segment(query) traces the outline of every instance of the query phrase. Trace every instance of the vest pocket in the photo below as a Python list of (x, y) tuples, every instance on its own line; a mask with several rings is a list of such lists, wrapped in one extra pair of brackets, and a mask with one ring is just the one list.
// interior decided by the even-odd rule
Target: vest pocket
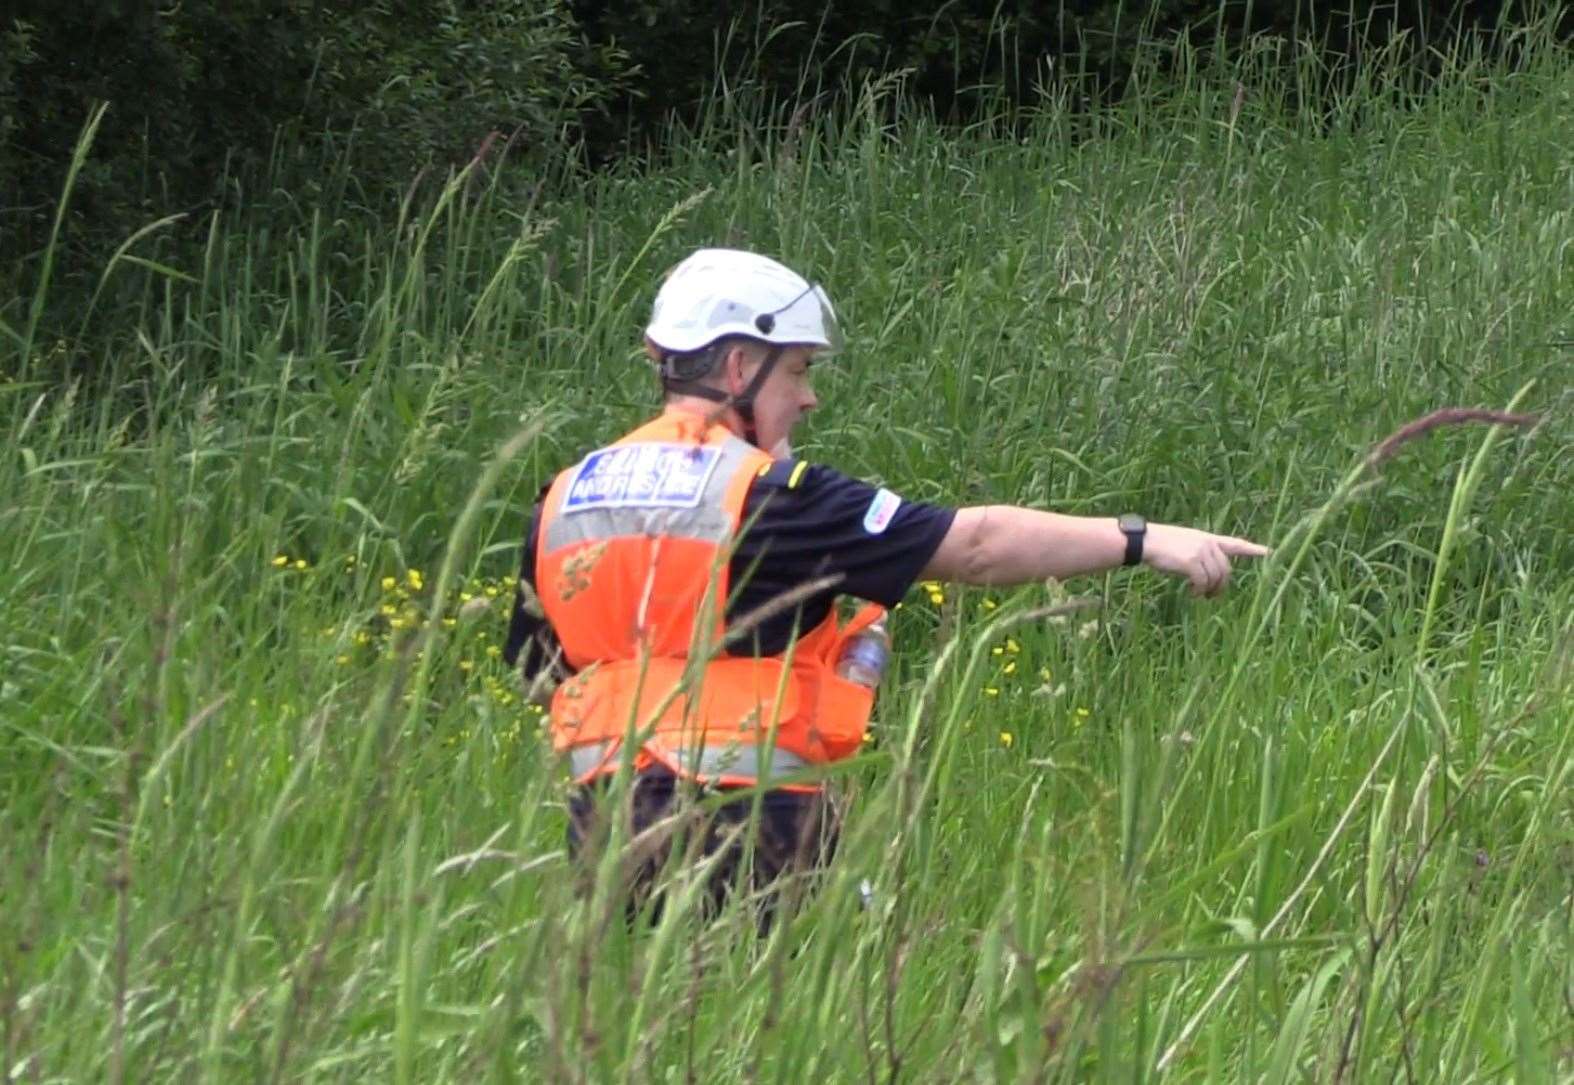
[(827, 667), (821, 680), (816, 715), (816, 727), (829, 761), (844, 759), (858, 753), (863, 743), (874, 702), (875, 690), (839, 677)]

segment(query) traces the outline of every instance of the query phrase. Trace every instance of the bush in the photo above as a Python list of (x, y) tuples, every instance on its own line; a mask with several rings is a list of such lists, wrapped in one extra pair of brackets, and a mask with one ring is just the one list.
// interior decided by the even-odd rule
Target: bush
[(39, 245), (78, 133), (95, 101), (112, 106), (73, 198), (73, 221), (113, 241), (157, 215), (200, 207), (221, 198), (229, 180), (290, 185), (276, 148), (289, 145), (302, 173), (320, 173), (327, 157), (352, 174), (362, 191), (398, 193), (423, 166), (463, 164), (485, 146), (490, 154), (509, 147), (558, 156), (576, 145), (579, 115), (603, 102), (622, 70), (615, 48), (588, 46), (560, 0), (382, 0), (362, 5), (326, 5), (307, 0), (193, 0), (165, 7), (146, 0), (18, 0), (0, 28), (0, 198), (5, 230), (25, 253)]

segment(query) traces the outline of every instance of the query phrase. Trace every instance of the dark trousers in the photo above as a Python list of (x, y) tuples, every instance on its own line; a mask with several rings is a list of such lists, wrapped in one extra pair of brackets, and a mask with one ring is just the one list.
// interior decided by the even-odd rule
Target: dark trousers
[[(798, 899), (809, 890), (816, 871), (828, 862), (835, 850), (839, 820), (825, 792), (768, 791), (760, 797), (759, 817), (750, 830), (755, 794), (717, 802), (727, 789), (705, 789), (660, 769), (637, 774), (627, 795), (631, 827), (621, 865), (631, 918), (649, 905), (658, 917), (663, 903), (657, 882), (687, 864), (699, 863), (719, 855), (706, 880), (702, 907), (713, 916), (731, 895), (742, 890), (755, 898), (763, 927), (785, 903)], [(588, 888), (608, 837), (611, 812), (607, 778), (576, 788), (569, 798), (568, 852), (579, 870), (582, 888)]]

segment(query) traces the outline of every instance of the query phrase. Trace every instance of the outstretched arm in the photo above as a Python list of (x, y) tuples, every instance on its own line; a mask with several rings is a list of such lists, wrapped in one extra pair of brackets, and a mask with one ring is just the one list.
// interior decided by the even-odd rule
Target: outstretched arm
[[(1072, 516), (1013, 506), (998, 505), (962, 508), (923, 573), (924, 578), (980, 585), (1003, 585), (1097, 573), (1122, 564), (1127, 543), (1114, 518)], [(1149, 523), (1143, 551), (1143, 563), (1161, 572), (1188, 578), (1194, 594), (1212, 596), (1222, 592), (1230, 580), (1230, 558), (1265, 556), (1269, 549), (1247, 540), (1174, 525)]]

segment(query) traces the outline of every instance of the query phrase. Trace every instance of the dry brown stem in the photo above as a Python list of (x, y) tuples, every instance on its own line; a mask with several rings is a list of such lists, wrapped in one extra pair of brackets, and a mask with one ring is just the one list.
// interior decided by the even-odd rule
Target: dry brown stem
[(1506, 425), (1527, 428), (1539, 423), (1541, 415), (1532, 413), (1513, 413), (1481, 408), (1445, 407), (1408, 422), (1372, 448), (1365, 461), (1369, 468), (1376, 469), (1393, 457), (1403, 445), (1418, 438), (1439, 427), (1471, 423)]

